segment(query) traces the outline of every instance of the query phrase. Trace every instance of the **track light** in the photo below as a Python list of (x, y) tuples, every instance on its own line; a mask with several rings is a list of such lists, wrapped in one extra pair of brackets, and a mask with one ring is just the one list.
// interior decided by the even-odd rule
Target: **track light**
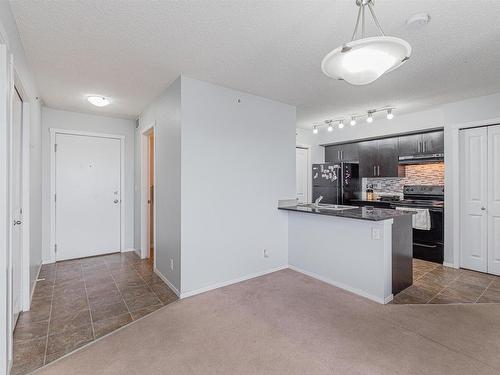
[(356, 120), (355, 116), (352, 116), (351, 118), (350, 125), (352, 126), (356, 125)]
[(338, 124), (339, 129), (345, 128), (344, 127), (344, 120), (340, 120), (339, 125)]
[(313, 134), (318, 134), (318, 128), (315, 124), (313, 127)]
[(327, 128), (328, 132), (332, 132), (333, 130), (333, 128), (332, 121), (328, 121), (328, 126)]
[(392, 113), (392, 109), (388, 109), (387, 112), (387, 119), (390, 120), (394, 118), (394, 114)]
[(368, 123), (372, 123), (373, 121), (373, 117), (372, 112), (368, 112), (368, 115), (366, 120)]

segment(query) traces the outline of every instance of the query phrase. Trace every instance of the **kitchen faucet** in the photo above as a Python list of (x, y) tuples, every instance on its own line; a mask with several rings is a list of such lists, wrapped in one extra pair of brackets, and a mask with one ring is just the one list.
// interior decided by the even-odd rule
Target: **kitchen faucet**
[(320, 201), (323, 199), (323, 196), (320, 195), (315, 201), (314, 205), (317, 206), (319, 206)]

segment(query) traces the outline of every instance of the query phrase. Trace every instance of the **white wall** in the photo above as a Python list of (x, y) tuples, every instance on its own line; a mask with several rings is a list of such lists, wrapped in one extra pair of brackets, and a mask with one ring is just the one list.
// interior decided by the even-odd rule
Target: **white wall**
[(30, 215), (30, 274), (30, 290), (34, 289), (39, 270), (42, 263), (42, 166), (41, 111), (42, 106), (39, 100), (35, 100), (30, 105), (30, 171), (30, 205), (29, 209)]
[(43, 245), (43, 252), (42, 254), (44, 262), (50, 262), (53, 258), (53, 249), (50, 248), (50, 154), (52, 150), (50, 144), (50, 128), (85, 131), (100, 133), (121, 135), (125, 136), (125, 212), (125, 240), (124, 249), (132, 249), (134, 246), (134, 136), (135, 122), (131, 120), (92, 115), (66, 111), (43, 107), (42, 112), (42, 191), (43, 237), (42, 241)]
[[(39, 139), (37, 131), (40, 127), (40, 106), (37, 98), (38, 92), (26, 58), (14, 18), (10, 9), (9, 1), (0, 1), (0, 44), (4, 44), (6, 49), (2, 49), (0, 68), (0, 91), (4, 94), (8, 92), (6, 77), (8, 67), (4, 64), (12, 56), (15, 70), (25, 94), (24, 101), (30, 108), (30, 120), (29, 129), (32, 134), (28, 134), (34, 147), (30, 156), (31, 166), (30, 175), (31, 179), (29, 207), (24, 208), (28, 211), (32, 211), (28, 226), (31, 235), (35, 235), (28, 243), (24, 243), (30, 250), (30, 286), (33, 285), (35, 275), (40, 264), (41, 247), (36, 242), (36, 235), (39, 230), (41, 221), (37, 209), (40, 203), (39, 197), (32, 193), (40, 188), (37, 184), (37, 176), (32, 174), (33, 169), (40, 167), (40, 159), (35, 159), (38, 152)], [(7, 255), (9, 233), (11, 226), (8, 196), (8, 188), (9, 184), (7, 167), (9, 162), (8, 149), (8, 135), (7, 126), (8, 122), (9, 100), (6, 95), (0, 95), (0, 179), (1, 183), (0, 190), (0, 211), (2, 215), (0, 222), (0, 247), (2, 251), (0, 258), (0, 352), (0, 374), (6, 374), (11, 347), (9, 349), (11, 335), (7, 326), (7, 311), (11, 308), (7, 306), (7, 264), (8, 260)]]
[(324, 163), (325, 155), (325, 151), (324, 147), (319, 145), (318, 141), (318, 137), (309, 130), (300, 128), (301, 129), (296, 129), (296, 144), (302, 146), (309, 146), (310, 154), (310, 160), (311, 164)]
[[(182, 76), (182, 281), (181, 286), (183, 294), (188, 294), (235, 280), (269, 271), (288, 264), (288, 223), (286, 214), (277, 210), (278, 199), (295, 198), (295, 107), (252, 95), (188, 78)], [(263, 256), (263, 249), (268, 250), (269, 258)]]
[[(141, 199), (140, 180), (140, 139), (143, 130), (148, 128), (151, 124), (155, 124), (156, 182), (155, 190), (156, 212), (156, 266), (159, 272), (179, 291), (181, 286), (181, 79), (179, 78), (166, 89), (162, 95), (158, 98), (143, 111), (139, 120), (140, 125), (136, 133), (136, 152), (135, 179), (136, 183), (135, 200), (136, 204), (135, 225), (135, 240), (136, 248), (140, 249), (141, 210), (140, 203)], [(173, 270), (170, 269), (170, 259), (173, 259)]]

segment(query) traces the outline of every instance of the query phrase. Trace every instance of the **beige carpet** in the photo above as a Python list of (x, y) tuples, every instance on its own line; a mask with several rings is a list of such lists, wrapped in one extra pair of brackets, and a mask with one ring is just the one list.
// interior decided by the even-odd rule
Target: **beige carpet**
[(147, 317), (36, 372), (38, 374), (175, 374), (218, 374), (343, 374), (500, 374), (500, 304), (467, 305), (380, 305), (290, 270), (285, 270), (173, 303)]

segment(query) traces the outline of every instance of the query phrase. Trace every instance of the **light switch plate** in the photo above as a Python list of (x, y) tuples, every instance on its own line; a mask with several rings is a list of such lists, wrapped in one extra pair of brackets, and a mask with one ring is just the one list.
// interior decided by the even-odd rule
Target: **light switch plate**
[(372, 228), (372, 239), (375, 240), (380, 240), (380, 229), (378, 228)]

